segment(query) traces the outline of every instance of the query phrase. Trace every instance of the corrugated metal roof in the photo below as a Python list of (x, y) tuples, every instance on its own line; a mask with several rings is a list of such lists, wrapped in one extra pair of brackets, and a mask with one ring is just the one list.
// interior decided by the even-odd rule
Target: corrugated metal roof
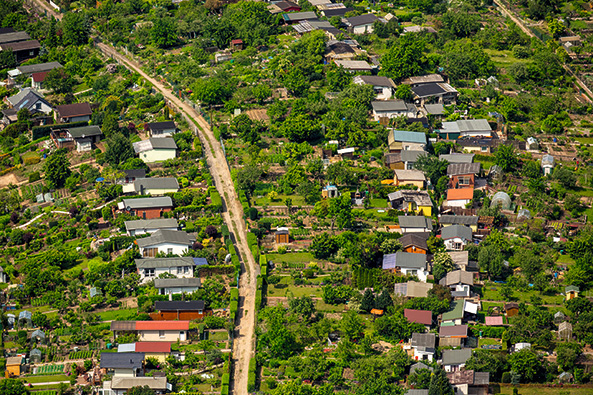
[(442, 228), (441, 233), (441, 239), (446, 240), (456, 238), (460, 238), (467, 241), (471, 241), (473, 239), (472, 232), (471, 228), (463, 225), (452, 225), (447, 227)]
[(426, 144), (427, 141), (426, 134), (421, 132), (417, 132), (398, 130), (393, 130), (392, 133), (395, 141), (400, 142), (410, 142), (417, 143)]
[(395, 269), (396, 267), (405, 268), (409, 268), (426, 269), (426, 254), (420, 254), (410, 253), (399, 251), (394, 254), (390, 254), (384, 255), (383, 259), (382, 268), (385, 269)]
[(110, 327), (111, 331), (135, 331), (136, 329), (136, 321), (112, 321)]
[(157, 218), (159, 219), (139, 220), (125, 221), (125, 226), (127, 231), (134, 230), (168, 228), (178, 228), (178, 221), (173, 218)]
[(432, 325), (432, 312), (427, 310), (404, 309), (404, 316), (411, 322), (420, 323), (426, 325)]
[(440, 225), (441, 224), (466, 225), (477, 225), (478, 223), (479, 217), (477, 216), (446, 215), (442, 215), (439, 220)]
[(171, 342), (135, 342), (135, 348), (136, 352), (153, 353), (167, 353), (171, 352)]
[(423, 216), (398, 216), (398, 220), (400, 227), (405, 228), (426, 228), (430, 230), (432, 229), (432, 221), (430, 218)]
[(180, 278), (160, 279), (158, 278), (154, 280), (154, 287), (158, 289), (163, 288), (183, 288), (185, 287), (190, 288), (201, 287), (201, 282), (200, 278)]
[(189, 330), (189, 321), (136, 321), (136, 330), (140, 331), (143, 330), (153, 330), (151, 331), (160, 330)]
[(119, 352), (115, 353), (109, 352), (102, 352), (101, 354), (100, 367), (110, 369), (138, 369), (142, 368), (145, 355), (144, 353), (134, 352)]
[(442, 361), (443, 365), (451, 365), (464, 364), (471, 356), (472, 350), (468, 348), (464, 349), (458, 350), (448, 350), (450, 349), (443, 350)]
[(163, 229), (159, 229), (154, 233), (150, 236), (142, 239), (137, 239), (136, 243), (140, 248), (144, 248), (150, 246), (165, 243), (177, 244), (181, 245), (188, 246), (192, 245), (195, 239), (186, 232), (184, 231), (179, 231)]
[(189, 311), (204, 310), (205, 306), (204, 301), (200, 300), (194, 300), (190, 301), (155, 301), (155, 310), (162, 311)]
[(124, 208), (136, 209), (147, 208), (168, 208), (173, 207), (173, 203), (171, 197), (166, 196), (164, 197), (152, 197), (132, 199), (123, 199)]
[(481, 165), (480, 161), (475, 163), (453, 163), (447, 166), (447, 175), (452, 176), (457, 175), (461, 175), (478, 174), (481, 169)]

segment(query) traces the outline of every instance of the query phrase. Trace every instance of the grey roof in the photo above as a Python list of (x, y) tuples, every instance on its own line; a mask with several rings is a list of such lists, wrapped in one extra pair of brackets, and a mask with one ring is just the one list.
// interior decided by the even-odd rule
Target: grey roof
[(125, 221), (125, 226), (128, 231), (133, 230), (151, 229), (168, 228), (178, 228), (178, 220), (171, 218), (157, 218), (159, 219), (139, 220)]
[(489, 372), (474, 372), (474, 385), (489, 385)]
[(151, 144), (153, 149), (177, 149), (177, 146), (173, 138), (151, 138), (149, 140)]
[(317, 19), (317, 16), (315, 12), (311, 11), (307, 11), (303, 12), (296, 12), (286, 13), (282, 15), (283, 19), (286, 21), (291, 21), (291, 22), (304, 20), (313, 19)]
[(352, 27), (370, 24), (373, 24), (378, 18), (373, 14), (364, 14), (366, 15), (354, 16), (356, 17), (347, 18), (347, 23)]
[(416, 162), (420, 156), (424, 155), (428, 155), (426, 151), (412, 150), (402, 150), (401, 153), (401, 160), (405, 162)]
[(58, 62), (49, 62), (45, 63), (30, 65), (16, 67), (22, 74), (30, 74), (39, 72), (50, 71), (56, 68), (62, 68), (63, 66)]
[(430, 75), (417, 76), (413, 76), (403, 80), (402, 83), (405, 84), (420, 84), (435, 83), (444, 82), (444, 80), (442, 76), (438, 74), (428, 74)]
[(183, 231), (177, 231), (162, 229), (160, 229), (154, 233), (150, 236), (142, 239), (137, 239), (136, 243), (140, 248), (144, 248), (150, 246), (165, 243), (178, 244), (182, 245), (189, 246), (195, 241), (195, 238), (191, 237), (187, 232)]
[(409, 268), (426, 269), (426, 255), (424, 254), (409, 253), (401, 251), (399, 251), (394, 254), (390, 254), (384, 255), (382, 265), (382, 269), (395, 269), (396, 267), (405, 268)]
[(443, 104), (425, 104), (424, 107), (426, 110), (428, 114), (437, 115), (442, 115), (444, 112), (444, 108)]
[(396, 88), (395, 84), (392, 79), (384, 76), (371, 76), (361, 75), (354, 78), (357, 80), (361, 80), (364, 84), (376, 86), (389, 87)]
[(439, 155), (439, 159), (443, 160), (447, 160), (450, 164), (459, 163), (472, 163), (474, 159), (475, 154), (457, 153), (453, 153), (449, 154), (443, 154)]
[[(429, 390), (427, 389), (408, 389), (406, 393), (403, 395), (427, 395), (429, 394)], [(428, 368), (431, 369), (432, 371), (432, 368)], [(413, 366), (415, 366), (414, 364)], [(412, 371), (411, 372), (412, 374)]]
[(469, 226), (478, 224), (479, 216), (473, 216), (451, 215), (442, 215), (439, 220), (440, 225), (441, 224), (467, 225)]
[(432, 333), (412, 333), (411, 345), (414, 347), (421, 347), (431, 349), (435, 349), (436, 339), (436, 334)]
[(131, 178), (144, 178), (146, 175), (146, 170), (144, 169), (132, 169), (128, 170), (123, 170), (123, 173), (124, 171), (126, 177)]
[(179, 185), (177, 179), (173, 177), (164, 177), (162, 178), (142, 178), (134, 180), (134, 189), (139, 192), (142, 189), (179, 189)]
[(30, 37), (28, 33), (24, 31), (18, 31), (16, 32), (12, 32), (1, 34), (0, 35), (0, 44), (10, 43), (15, 42), (30, 40)]
[(389, 201), (392, 201), (402, 199), (407, 202), (414, 202), (418, 205), (427, 206), (432, 206), (432, 202), (429, 195), (426, 191), (403, 190), (399, 190), (388, 194)]
[(423, 228), (432, 229), (432, 221), (430, 218), (423, 216), (398, 216), (399, 225), (403, 228)]
[(40, 356), (42, 355), (42, 351), (40, 349), (36, 348), (34, 349), (30, 352), (31, 357), (32, 356), (35, 355)]
[(134, 352), (126, 353), (122, 353), (102, 352), (101, 355), (100, 367), (110, 369), (138, 369), (142, 368), (142, 365), (145, 355), (144, 353), (138, 353)]
[(392, 133), (393, 133), (394, 141), (403, 142), (410, 142), (426, 144), (427, 139), (425, 133), (408, 131), (397, 130), (393, 130)]
[(32, 94), (34, 96), (40, 99), (44, 97), (43, 95), (36, 90), (32, 88), (24, 88), (16, 94), (7, 98), (8, 102), (14, 107), (17, 107), (19, 103), (22, 103), (28, 95)]
[(421, 235), (415, 232), (416, 233), (408, 233), (402, 236), (399, 240), (403, 248), (410, 246), (415, 246), (423, 249), (428, 250), (427, 242), (427, 238), (423, 235)]
[[(468, 325), (454, 325), (452, 326), (443, 326), (439, 327), (439, 338), (466, 338), (468, 331)], [(461, 313), (461, 318), (463, 315), (463, 310)]]
[(112, 321), (110, 325), (110, 330), (115, 331), (135, 331), (136, 329), (136, 321)]
[(408, 107), (403, 100), (385, 100), (383, 101), (374, 101), (371, 103), (374, 111), (407, 111)]
[(452, 176), (456, 175), (475, 174), (479, 174), (481, 167), (480, 161), (475, 163), (457, 163), (449, 164), (447, 168), (447, 175)]
[(462, 225), (450, 225), (452, 226), (444, 227), (441, 231), (441, 238), (444, 240), (455, 238), (460, 238), (469, 241), (473, 239), (472, 235), (472, 231), (469, 227)]
[(46, 337), (45, 333), (42, 330), (38, 329), (34, 331), (31, 336), (34, 338), (34, 337), (38, 337), (43, 339), (44, 338)]
[(426, 365), (420, 362), (417, 363), (410, 366), (410, 374), (413, 374), (416, 370), (423, 369), (428, 369), (432, 372), (433, 368)]
[(128, 389), (136, 387), (142, 387), (147, 386), (153, 390), (167, 390), (167, 377), (136, 377), (118, 376), (114, 376), (111, 381), (111, 389), (115, 389), (119, 390)]
[(150, 208), (173, 207), (173, 203), (171, 197), (168, 196), (164, 197), (153, 197), (133, 199), (123, 199), (124, 206), (125, 208), (129, 207), (131, 209)]
[(486, 119), (474, 119), (470, 120), (461, 120), (449, 122), (442, 122), (442, 130), (455, 133), (456, 132), (464, 133), (462, 132), (485, 131), (493, 131), (490, 125)]
[(548, 154), (544, 154), (542, 157), (541, 162), (542, 166), (544, 165), (548, 165), (553, 166), (554, 164), (554, 158), (552, 155)]
[(205, 306), (204, 301), (200, 300), (193, 300), (189, 301), (155, 301), (155, 310), (162, 311), (187, 311), (204, 310)]
[(0, 44), (0, 49), (5, 50), (10, 49), (15, 52), (20, 51), (24, 51), (34, 49), (39, 49), (41, 46), (38, 40), (29, 40), (27, 41), (21, 41), (17, 42), (5, 43)]
[(30, 311), (26, 310), (19, 312), (18, 318), (19, 320), (24, 319), (30, 320), (32, 318), (32, 314)]
[(176, 129), (176, 125), (175, 122), (171, 121), (167, 121), (163, 122), (159, 122), (149, 123), (147, 124), (148, 128), (152, 131), (161, 131), (165, 130)]
[(163, 288), (195, 288), (201, 286), (201, 282), (200, 278), (170, 278), (162, 279), (158, 278), (154, 280), (154, 287), (158, 289)]
[[(135, 264), (138, 269), (152, 268), (166, 268), (178, 266), (204, 266), (208, 264), (206, 258), (178, 257), (167, 257), (165, 258), (135, 259)], [(158, 279), (155, 279), (155, 283)]]
[(71, 128), (67, 129), (69, 134), (74, 138), (82, 138), (92, 136), (98, 136), (102, 134), (102, 132), (99, 126), (93, 125), (89, 125), (91, 126), (87, 126)]
[(442, 278), (439, 283), (442, 285), (448, 286), (457, 284), (461, 284), (474, 285), (474, 278), (472, 273), (461, 270), (456, 270), (447, 273), (446, 277)]
[(444, 349), (442, 355), (442, 365), (455, 365), (464, 364), (471, 356), (472, 350), (468, 348), (457, 350)]

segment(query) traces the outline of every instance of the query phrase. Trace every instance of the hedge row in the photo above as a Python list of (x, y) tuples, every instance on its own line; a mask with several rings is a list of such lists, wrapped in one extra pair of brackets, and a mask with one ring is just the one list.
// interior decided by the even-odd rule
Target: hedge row
[(84, 126), (88, 126), (88, 121), (81, 121), (79, 122), (68, 123), (60, 124), (55, 124), (39, 126), (34, 126), (32, 129), (32, 140), (35, 140), (41, 138), (50, 136), (51, 129), (59, 130), (57, 129), (65, 129)]
[(256, 370), (257, 366), (255, 358), (251, 358), (249, 365), (248, 378), (248, 392), (254, 392), (256, 389)]
[(221, 226), (221, 234), (223, 237), (226, 245), (228, 239), (229, 242), (230, 240), (230, 233), (227, 225), (226, 224)]
[[(215, 212), (221, 212), (222, 210), (222, 199), (219, 193), (215, 188), (211, 187), (209, 189), (209, 193), (211, 201), (210, 207), (210, 211)], [(228, 233), (228, 228), (227, 231)]]
[(238, 301), (239, 296), (239, 292), (238, 288), (231, 288), (230, 291), (230, 300), (233, 301)]
[(469, 327), (474, 337), (478, 337), (482, 331), (482, 337), (493, 338), (502, 338), (504, 332), (505, 332), (506, 328), (502, 327), (494, 327), (482, 325), (473, 325)]
[(265, 254), (261, 254), (259, 258), (260, 272), (262, 277), (267, 280), (267, 276), (268, 266), (267, 257)]

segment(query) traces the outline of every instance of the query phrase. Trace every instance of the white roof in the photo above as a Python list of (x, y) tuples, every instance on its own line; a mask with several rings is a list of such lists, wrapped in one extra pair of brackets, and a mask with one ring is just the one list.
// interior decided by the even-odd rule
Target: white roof
[(118, 347), (118, 353), (125, 352), (135, 352), (135, 343), (125, 343), (123, 344), (119, 344)]
[(356, 149), (355, 147), (350, 147), (352, 148), (346, 148), (338, 150), (337, 151), (338, 154), (341, 155), (349, 153), (353, 153)]
[(472, 314), (477, 314), (479, 305), (471, 302), (465, 301), (464, 307), (464, 311), (469, 313)]
[(335, 64), (338, 66), (342, 66), (346, 69), (359, 70), (370, 70), (372, 69), (371, 65), (367, 62), (362, 60), (335, 60)]

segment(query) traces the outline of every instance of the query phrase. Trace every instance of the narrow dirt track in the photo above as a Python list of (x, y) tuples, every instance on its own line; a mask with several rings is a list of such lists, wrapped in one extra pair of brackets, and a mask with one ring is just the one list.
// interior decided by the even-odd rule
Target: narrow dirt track
[(232, 181), (229, 169), (221, 146), (216, 139), (206, 120), (192, 107), (175, 96), (172, 91), (160, 81), (148, 75), (143, 71), (138, 63), (122, 55), (109, 45), (98, 42), (97, 46), (104, 55), (111, 57), (129, 69), (138, 73), (155, 87), (168, 101), (182, 112), (192, 125), (191, 119), (197, 124), (196, 132), (200, 138), (205, 148), (204, 152), (216, 186), (223, 200), (223, 217), (231, 232), (242, 262), (243, 274), (240, 279), (239, 286), (239, 299), (238, 324), (236, 328), (236, 335), (233, 347), (234, 375), (231, 384), (231, 391), (235, 394), (247, 394), (247, 383), (249, 362), (254, 352), (255, 303), (256, 279), (259, 269), (247, 244), (245, 223), (243, 219), (243, 211)]

